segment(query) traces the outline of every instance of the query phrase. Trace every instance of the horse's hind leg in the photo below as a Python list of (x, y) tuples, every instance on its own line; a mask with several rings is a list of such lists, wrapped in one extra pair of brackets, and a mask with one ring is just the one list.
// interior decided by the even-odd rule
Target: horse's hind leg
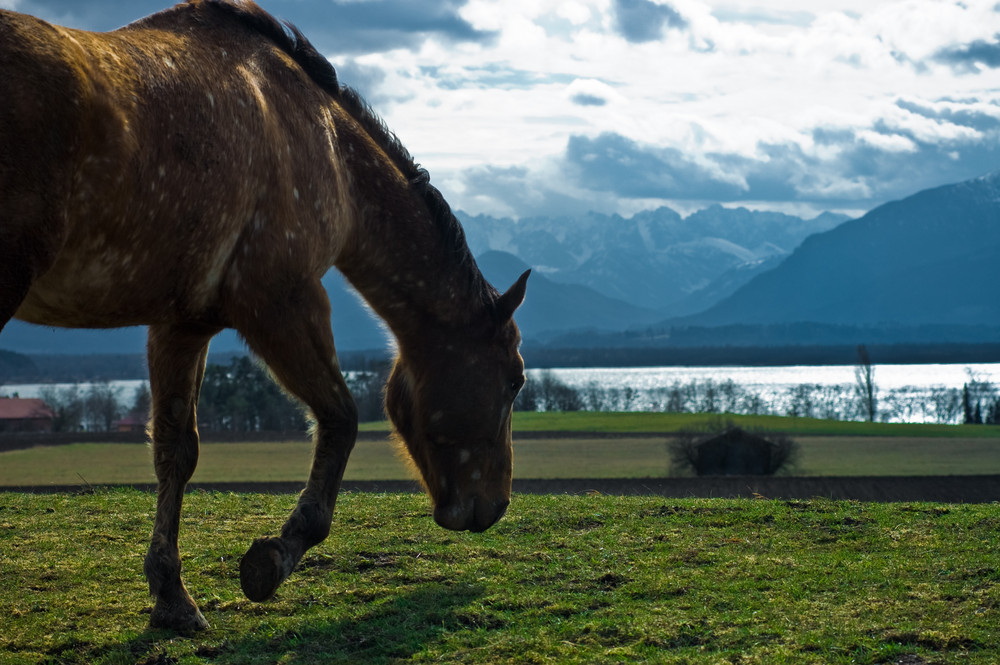
[(169, 326), (150, 326), (148, 352), (152, 402), (152, 441), (155, 469), (158, 481), (156, 517), (150, 547), (145, 560), (144, 569), (155, 603), (149, 622), (151, 627), (172, 629), (184, 632), (205, 629), (209, 625), (181, 581), (181, 564), (178, 546), (179, 523), (184, 489), (196, 466), (199, 449), (196, 415), (196, 408), (208, 350), (208, 341), (218, 330), (200, 329), (185, 329)]
[[(255, 541), (241, 561), (241, 585), (248, 598), (255, 601), (267, 600), (291, 573), (306, 550), (324, 540), (328, 535), (335, 503), (347, 461), (355, 441), (357, 430), (357, 410), (337, 365), (330, 323), (328, 298), (318, 282), (306, 286), (293, 307), (281, 303), (259, 321), (280, 321), (280, 326), (265, 328), (258, 324), (239, 328), (250, 347), (267, 363), (277, 380), (311, 409), (314, 422), (314, 455), (311, 473), (307, 484), (278, 538), (263, 538)], [(281, 329), (281, 336), (274, 335), (277, 329)]]

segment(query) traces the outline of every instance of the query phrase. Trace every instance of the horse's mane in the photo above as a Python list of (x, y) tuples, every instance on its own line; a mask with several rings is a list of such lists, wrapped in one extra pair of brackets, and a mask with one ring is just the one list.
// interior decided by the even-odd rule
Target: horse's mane
[[(426, 204), (432, 219), (439, 228), (450, 252), (459, 263), (475, 265), (466, 241), (464, 232), (441, 193), (430, 182), (430, 174), (416, 163), (408, 151), (356, 90), (340, 84), (334, 66), (321, 55), (297, 27), (289, 22), (276, 19), (251, 0), (187, 0), (189, 5), (206, 8), (226, 15), (268, 39), (290, 56), (316, 84), (338, 102), (344, 110), (354, 118), (404, 175)], [(497, 293), (480, 277), (483, 285), (476, 285), (494, 297)], [(472, 273), (479, 276), (478, 269)]]

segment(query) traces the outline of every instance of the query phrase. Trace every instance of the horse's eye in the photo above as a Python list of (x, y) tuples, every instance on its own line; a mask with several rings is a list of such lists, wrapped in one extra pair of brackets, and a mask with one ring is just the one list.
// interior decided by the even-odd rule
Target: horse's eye
[(522, 376), (510, 382), (509, 386), (512, 393), (518, 393), (523, 386), (525, 382), (525, 377)]

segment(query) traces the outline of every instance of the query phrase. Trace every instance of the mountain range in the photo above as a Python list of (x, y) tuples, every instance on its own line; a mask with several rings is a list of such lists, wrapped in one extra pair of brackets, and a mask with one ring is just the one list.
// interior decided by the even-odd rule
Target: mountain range
[(835, 324), (867, 325), (882, 324), (923, 325), (1000, 325), (1000, 298), (996, 297), (1000, 278), (1000, 171), (974, 180), (922, 191), (908, 198), (880, 206), (860, 218), (812, 236), (778, 266), (753, 278), (731, 295), (686, 322), (709, 326), (739, 323), (785, 323), (801, 321)]
[(641, 212), (629, 218), (593, 213), (578, 217), (538, 217), (515, 220), (483, 216), (471, 217), (459, 213), (470, 248), (477, 257), (490, 250), (513, 254), (555, 283), (584, 285), (603, 295), (659, 312), (662, 318), (692, 307), (703, 310), (706, 305), (700, 302), (682, 305), (693, 293), (712, 288), (716, 280), (733, 270), (745, 276), (791, 253), (807, 236), (830, 229), (847, 219), (843, 216), (826, 213), (810, 221), (779, 213), (750, 211), (744, 208), (730, 209), (715, 205), (684, 218), (668, 207)]
[[(762, 339), (761, 330), (782, 330), (775, 343), (809, 343), (809, 337), (852, 339), (852, 327), (881, 330), (885, 342), (909, 328), (937, 326), (936, 338), (989, 339), (1000, 325), (1000, 301), (993, 295), (1000, 271), (1000, 171), (968, 182), (931, 189), (877, 208), (857, 219), (827, 213), (808, 220), (784, 214), (713, 206), (684, 217), (665, 206), (628, 217), (592, 213), (578, 217), (541, 217), (516, 220), (458, 214), (483, 274), (502, 291), (527, 267), (533, 268), (526, 300), (516, 316), (526, 343), (615, 346), (691, 344), (702, 338), (721, 344), (741, 344)], [(26, 353), (140, 353), (146, 336), (141, 328), (112, 331), (58, 331), (11, 322), (0, 336), (0, 348)], [(331, 299), (335, 337), (340, 350), (379, 349), (390, 345), (389, 334), (335, 270), (323, 279)], [(234, 351), (243, 347), (231, 330), (213, 340), (213, 351)]]

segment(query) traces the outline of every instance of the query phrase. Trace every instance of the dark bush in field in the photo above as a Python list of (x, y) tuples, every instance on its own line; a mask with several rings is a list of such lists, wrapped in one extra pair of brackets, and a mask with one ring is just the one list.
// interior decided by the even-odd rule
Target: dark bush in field
[(757, 431), (753, 432), (734, 426), (730, 421), (711, 423), (702, 430), (680, 432), (668, 444), (671, 472), (676, 475), (771, 475), (788, 470), (794, 465), (799, 445), (782, 433)]

